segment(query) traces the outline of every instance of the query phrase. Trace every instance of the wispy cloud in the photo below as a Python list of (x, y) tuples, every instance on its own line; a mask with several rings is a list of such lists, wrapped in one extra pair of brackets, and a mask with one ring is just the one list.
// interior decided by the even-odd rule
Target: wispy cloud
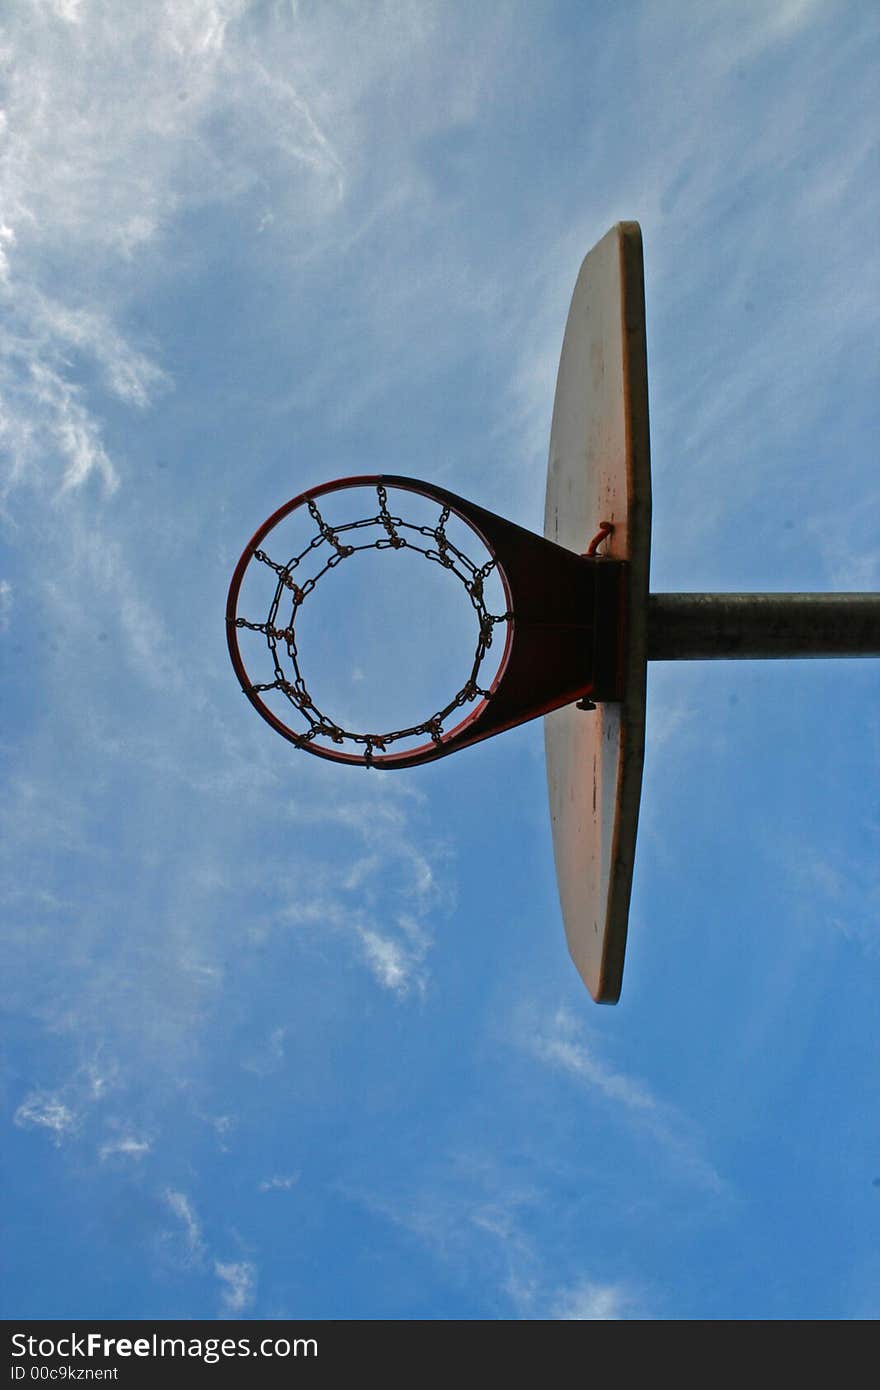
[(403, 924), (398, 923), (399, 933), (395, 933), (395, 920), (392, 916), (380, 927), (370, 913), (335, 896), (322, 895), (284, 905), (278, 915), (280, 922), (298, 929), (309, 928), (325, 933), (330, 932), (358, 941), (365, 964), (379, 985), (402, 998), (412, 991), (422, 994), (427, 986), (427, 972), (424, 964), (429, 942), (427, 934), (414, 939), (405, 918)]
[(608, 1098), (639, 1114), (656, 1114), (658, 1108), (656, 1100), (639, 1082), (612, 1070), (594, 1054), (584, 1042), (577, 1039), (576, 1025), (566, 1010), (559, 1009), (546, 1033), (540, 1033), (534, 1038), (533, 1049), (538, 1057), (566, 1071), (599, 1091)]
[(152, 1144), (150, 1140), (137, 1138), (129, 1133), (105, 1142), (99, 1147), (99, 1156), (102, 1162), (111, 1157), (117, 1157), (139, 1161), (146, 1157), (152, 1149)]
[[(410, 1233), (466, 1289), (476, 1278), (484, 1290), (489, 1289), (496, 1307), (521, 1319), (615, 1319), (639, 1316), (644, 1303), (640, 1294), (624, 1280), (608, 1282), (584, 1273), (584, 1253), (546, 1247), (536, 1230), (547, 1195), (541, 1188), (513, 1179), (489, 1154), (448, 1155), (446, 1161), (432, 1166), (430, 1177), (416, 1193), (357, 1197), (373, 1211)], [(576, 1269), (568, 1286), (558, 1286), (560, 1261)]]
[[(679, 576), (734, 552), (718, 540), (742, 512), (776, 521), (783, 489), (800, 497), (806, 460), (816, 456), (816, 430), (840, 381), (862, 401), (871, 390), (871, 286), (880, 284), (880, 253), (873, 242), (852, 261), (867, 207), (878, 214), (878, 184), (870, 174), (875, 136), (863, 114), (870, 106), (871, 65), (852, 62), (855, 45), (875, 43), (874, 22), (864, 11), (855, 27), (832, 25), (827, 5), (794, 0), (785, 5), (704, 6), (672, 19), (666, 8), (644, 4), (634, 17), (633, 59), (651, 115), (637, 97), (627, 114), (588, 150), (582, 174), (590, 191), (563, 229), (548, 227), (548, 254), (536, 262), (529, 294), (539, 313), (517, 340), (523, 345), (510, 382), (520, 437), (538, 457), (545, 451), (564, 318), (580, 259), (616, 217), (639, 217), (645, 234), (649, 356), (655, 483), (655, 587), (687, 588)], [(840, 495), (839, 463), (809, 500), (826, 525)]]
[[(310, 821), (341, 831), (344, 868), (329, 863), (312, 874), (312, 895), (286, 904), (282, 918), (297, 926), (310, 925), (344, 932), (358, 940), (367, 966), (382, 987), (403, 998), (412, 992), (423, 994), (427, 986), (427, 958), (432, 942), (429, 923), (434, 912), (444, 910), (451, 899), (452, 886), (437, 874), (446, 857), (445, 845), (435, 839), (428, 848), (413, 834), (412, 793), (387, 786), (370, 795), (352, 795), (347, 802), (323, 802), (309, 809)], [(305, 813), (301, 805), (290, 805), (289, 816), (300, 823)], [(358, 853), (345, 855), (347, 837), (358, 847)]]
[(230, 1316), (239, 1316), (253, 1304), (256, 1295), (257, 1269), (252, 1262), (245, 1260), (223, 1260), (212, 1257), (192, 1197), (182, 1190), (168, 1187), (163, 1194), (163, 1202), (177, 1221), (177, 1229), (164, 1232), (163, 1246), (166, 1257), (170, 1255), (179, 1266), (190, 1272), (212, 1270), (221, 1285), (221, 1301), (224, 1313)]
[(561, 1320), (618, 1320), (631, 1316), (644, 1317), (644, 1313), (636, 1311), (631, 1291), (618, 1284), (599, 1284), (584, 1280), (576, 1283), (567, 1289), (561, 1290), (552, 1296), (549, 1307), (549, 1318)]
[(384, 987), (397, 993), (406, 993), (411, 982), (410, 964), (401, 946), (389, 937), (383, 936), (377, 931), (362, 927), (357, 931), (363, 944), (367, 961), (376, 978)]
[(16, 354), (9, 353), (0, 368), (4, 412), (0, 425), (10, 467), (6, 480), (7, 490), (25, 476), (32, 461), (54, 454), (64, 461), (59, 485), (62, 493), (79, 488), (94, 474), (99, 476), (107, 490), (112, 492), (118, 485), (118, 474), (102, 443), (100, 426), (85, 403), (83, 390), (48, 362), (33, 358), (19, 375)]
[[(6, 291), (6, 317), (0, 340), (0, 424), (10, 466), (5, 485), (52, 479), (54, 454), (63, 459), (62, 490), (80, 489), (93, 474), (111, 491), (119, 483), (119, 468), (106, 447), (100, 408), (80, 366), (97, 366), (107, 392), (127, 405), (143, 409), (171, 384), (169, 373), (122, 327), (120, 309), (135, 288), (135, 277), (180, 211), (207, 203), (265, 198), (268, 188), (283, 189), (282, 167), (297, 169), (312, 187), (305, 201), (326, 208), (338, 202), (343, 184), (342, 163), (291, 68), (270, 45), (263, 53), (232, 33), (250, 8), (239, 0), (183, 0), (167, 8), (160, 24), (147, 12), (65, 2), (13, 9), (7, 18), (7, 52), (19, 55), (10, 68), (2, 121), (6, 149), (0, 179), (4, 220), (0, 229), (0, 286)], [(303, 206), (302, 187), (287, 208)]]
[(13, 1121), (19, 1128), (34, 1128), (48, 1132), (54, 1143), (59, 1144), (65, 1140), (79, 1139), (85, 1131), (86, 1123), (113, 1091), (117, 1081), (117, 1067), (113, 1064), (101, 1065), (94, 1059), (79, 1065), (67, 1080), (52, 1090), (37, 1089), (28, 1094), (15, 1111)]
[(522, 1038), (523, 1044), (542, 1061), (566, 1074), (623, 1112), (638, 1129), (647, 1134), (674, 1165), (677, 1173), (687, 1181), (718, 1195), (728, 1193), (728, 1185), (705, 1156), (704, 1143), (695, 1125), (670, 1105), (659, 1100), (642, 1082), (612, 1068), (590, 1044), (567, 1010), (560, 1008), (545, 1024), (526, 1028)]
[(80, 1118), (74, 1110), (57, 1096), (52, 1094), (35, 1092), (28, 1096), (17, 1109), (14, 1115), (14, 1123), (21, 1128), (35, 1127), (48, 1130), (56, 1144), (60, 1144), (63, 1140), (76, 1132), (79, 1126)]
[(283, 1064), (285, 1056), (285, 1039), (287, 1030), (283, 1027), (277, 1027), (271, 1031), (269, 1037), (257, 1045), (250, 1056), (241, 1063), (244, 1069), (261, 1076), (268, 1075), (277, 1070)]
[(789, 836), (783, 837), (778, 856), (799, 903), (801, 921), (824, 933), (831, 933), (869, 957), (876, 957), (880, 951), (880, 824), (863, 825), (860, 840), (866, 848), (860, 855), (847, 846), (835, 846), (827, 837), (823, 840), (795, 840)]
[(0, 632), (6, 632), (10, 625), (13, 609), (13, 591), (11, 583), (5, 579), (0, 581)]
[(258, 1184), (258, 1189), (261, 1193), (265, 1193), (273, 1191), (290, 1191), (299, 1181), (299, 1172), (286, 1175), (276, 1175), (268, 1179), (263, 1180)]
[(201, 1226), (190, 1197), (182, 1191), (168, 1187), (164, 1194), (165, 1204), (179, 1223), (177, 1234), (182, 1251), (184, 1264), (199, 1263), (203, 1259), (205, 1248), (202, 1236)]
[(508, 1292), (521, 1317), (527, 1319), (552, 1320), (610, 1320), (643, 1319), (648, 1316), (645, 1299), (636, 1288), (623, 1282), (600, 1282), (578, 1274), (568, 1286), (556, 1287), (551, 1283), (540, 1283), (513, 1275), (508, 1282)]
[(835, 518), (820, 516), (809, 519), (805, 528), (811, 544), (822, 560), (831, 588), (846, 591), (876, 592), (880, 586), (880, 548), (875, 541), (880, 528), (880, 491), (873, 489), (860, 493), (857, 507), (847, 507), (846, 525), (839, 524)]
[(255, 1266), (249, 1261), (229, 1262), (215, 1261), (214, 1271), (223, 1286), (221, 1296), (224, 1308), (229, 1315), (238, 1316), (253, 1303), (255, 1296), (257, 1272)]

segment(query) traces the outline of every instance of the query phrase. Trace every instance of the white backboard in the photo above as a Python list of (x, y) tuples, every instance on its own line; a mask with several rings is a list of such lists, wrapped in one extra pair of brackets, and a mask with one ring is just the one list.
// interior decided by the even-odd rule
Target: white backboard
[(644, 754), (646, 674), (646, 623), (650, 551), (651, 495), (642, 232), (635, 222), (618, 223), (585, 258), (576, 283), (563, 342), (551, 431), (544, 533), (549, 540), (583, 554), (603, 521), (615, 528), (598, 553), (628, 562), (624, 699), (586, 712), (571, 704), (544, 717), (550, 813), (559, 892), (569, 952), (596, 1002), (616, 1003), (622, 981)]

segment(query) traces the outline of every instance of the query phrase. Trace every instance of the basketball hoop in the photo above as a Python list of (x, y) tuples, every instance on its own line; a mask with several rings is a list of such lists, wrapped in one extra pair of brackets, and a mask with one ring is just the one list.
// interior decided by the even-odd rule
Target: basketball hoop
[[(596, 613), (609, 611), (606, 596), (620, 587), (615, 582), (619, 567), (605, 560), (576, 556), (494, 514), (429, 483), (387, 474), (332, 481), (303, 493), (280, 508), (260, 527), (241, 556), (231, 582), (226, 615), (229, 650), (242, 689), (264, 720), (298, 748), (332, 760), (372, 767), (408, 767), (438, 758), (570, 701), (597, 693), (597, 677), (609, 666), (607, 640), (601, 658), (595, 661)], [(396, 731), (352, 730), (317, 706), (309, 689), (297, 640), (297, 622), (304, 602), (329, 572), (363, 551), (409, 550), (442, 567), (460, 582), (476, 615), (478, 634), (473, 659), (456, 694), (422, 720)], [(368, 488), (375, 501), (371, 514), (339, 524), (328, 523), (317, 500), (339, 492), (363, 493)], [(272, 553), (272, 533), (289, 517), (303, 509), (311, 520), (314, 532), (307, 544), (286, 560)], [(266, 614), (238, 612), (244, 576), (253, 565), (271, 571), (273, 587)], [(404, 519), (397, 495), (409, 493), (438, 503), (437, 519), (426, 525)], [(461, 520), (490, 557), (479, 565), (446, 532), (451, 516)], [(247, 670), (238, 638), (244, 629), (265, 637), (260, 678)], [(504, 626), (504, 648), (496, 674), (488, 684), (481, 682), (481, 671), (500, 626)], [(485, 597), (486, 583), (494, 573), (500, 579), (506, 604), (504, 613), (490, 613)], [(267, 701), (277, 691), (292, 711), (283, 718)], [(307, 560), (318, 568), (303, 578)], [(394, 511), (389, 508), (389, 488), (395, 494)]]
[[(298, 748), (336, 761), (390, 769), (428, 762), (544, 714), (550, 815), (562, 912), (570, 953), (595, 1000), (616, 1003), (621, 988), (642, 781), (648, 660), (880, 656), (880, 594), (658, 594), (650, 592), (651, 488), (643, 250), (638, 223), (618, 223), (589, 253), (580, 268), (563, 340), (551, 430), (543, 538), (433, 484), (387, 474), (346, 479), (308, 490), (282, 507), (258, 530), (239, 561), (230, 587), (226, 616), (229, 650), (242, 690), (267, 723)], [(478, 635), (473, 661), (455, 695), (425, 719), (389, 733), (351, 732), (315, 706), (300, 665), (295, 626), (303, 602), (328, 571), (364, 550), (412, 550), (456, 575), (477, 615)], [(276, 526), (302, 508), (317, 530), (305, 547), (285, 562), (272, 558), (264, 544)], [(329, 526), (316, 499), (341, 491), (368, 488), (377, 498), (372, 516)], [(245, 574), (254, 566), (275, 577), (266, 617), (238, 610)], [(440, 506), (430, 525), (407, 521), (389, 506), (389, 490), (422, 497)], [(248, 630), (264, 637), (265, 680), (247, 673), (238, 638)], [(467, 527), (491, 558), (478, 566), (446, 532), (453, 515)], [(505, 626), (504, 650), (489, 683), (481, 673), (500, 624)], [(503, 613), (490, 613), (484, 586), (497, 575), (504, 593)], [(268, 697), (294, 711), (304, 727), (293, 729), (267, 703)], [(299, 582), (308, 555), (321, 562), (316, 575)]]

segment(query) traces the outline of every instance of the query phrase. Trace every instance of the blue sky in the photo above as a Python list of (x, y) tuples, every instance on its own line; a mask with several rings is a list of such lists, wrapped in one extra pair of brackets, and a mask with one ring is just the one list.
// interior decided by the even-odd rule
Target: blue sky
[[(876, 589), (880, 578), (875, 319), (878, 286), (877, 11), (862, 3), (251, 3), (247, 0), (15, 0), (4, 8), (0, 234), (2, 497), (4, 1064), (3, 1316), (118, 1318), (862, 1318), (880, 1313), (878, 1074), (878, 663), (665, 664), (650, 671), (647, 758), (623, 1000), (614, 1010), (593, 1006), (567, 956), (556, 898), (539, 722), (422, 769), (380, 775), (297, 754), (256, 717), (239, 692), (224, 647), (225, 590), (241, 547), (264, 518), (301, 489), (356, 472), (424, 476), (539, 531), (553, 390), (568, 303), (582, 256), (617, 219), (639, 219), (645, 240), (654, 497), (654, 590)], [(342, 649), (321, 641), (327, 688), (359, 677), (372, 691), (446, 668), (430, 574), (401, 594), (375, 567), (346, 598)]]

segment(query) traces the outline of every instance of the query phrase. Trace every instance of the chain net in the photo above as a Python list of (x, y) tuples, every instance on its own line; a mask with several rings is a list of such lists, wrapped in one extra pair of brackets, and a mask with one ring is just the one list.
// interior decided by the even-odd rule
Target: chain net
[[(277, 583), (266, 621), (260, 622), (237, 616), (235, 626), (264, 634), (274, 668), (274, 680), (245, 687), (254, 694), (277, 689), (301, 713), (308, 727), (300, 734), (292, 734), (296, 746), (304, 747), (318, 738), (327, 738), (337, 745), (349, 742), (359, 747), (361, 760), (369, 767), (377, 752), (382, 753), (398, 741), (426, 736), (439, 746), (444, 740), (444, 722), (454, 713), (478, 699), (491, 699), (491, 691), (479, 685), (479, 671), (493, 640), (494, 626), (510, 620), (512, 614), (493, 615), (488, 611), (484, 595), (485, 582), (497, 566), (494, 557), (479, 567), (448, 537), (445, 527), (451, 513), (445, 505), (435, 526), (417, 525), (389, 512), (387, 489), (377, 484), (378, 514), (341, 525), (329, 526), (312, 498), (306, 504), (318, 530), (304, 549), (283, 564), (273, 560), (265, 550), (255, 548), (252, 558), (276, 573)], [(425, 720), (411, 727), (379, 734), (346, 730), (316, 707), (301, 671), (295, 629), (300, 607), (324, 575), (361, 550), (405, 549), (416, 552), (458, 577), (477, 615), (478, 635), (473, 662), (466, 682), (451, 700)], [(300, 584), (294, 575), (305, 560), (314, 553), (324, 564)], [(358, 533), (372, 527), (381, 533), (376, 540), (359, 540)], [(285, 651), (294, 678), (285, 673), (280, 652)]]

